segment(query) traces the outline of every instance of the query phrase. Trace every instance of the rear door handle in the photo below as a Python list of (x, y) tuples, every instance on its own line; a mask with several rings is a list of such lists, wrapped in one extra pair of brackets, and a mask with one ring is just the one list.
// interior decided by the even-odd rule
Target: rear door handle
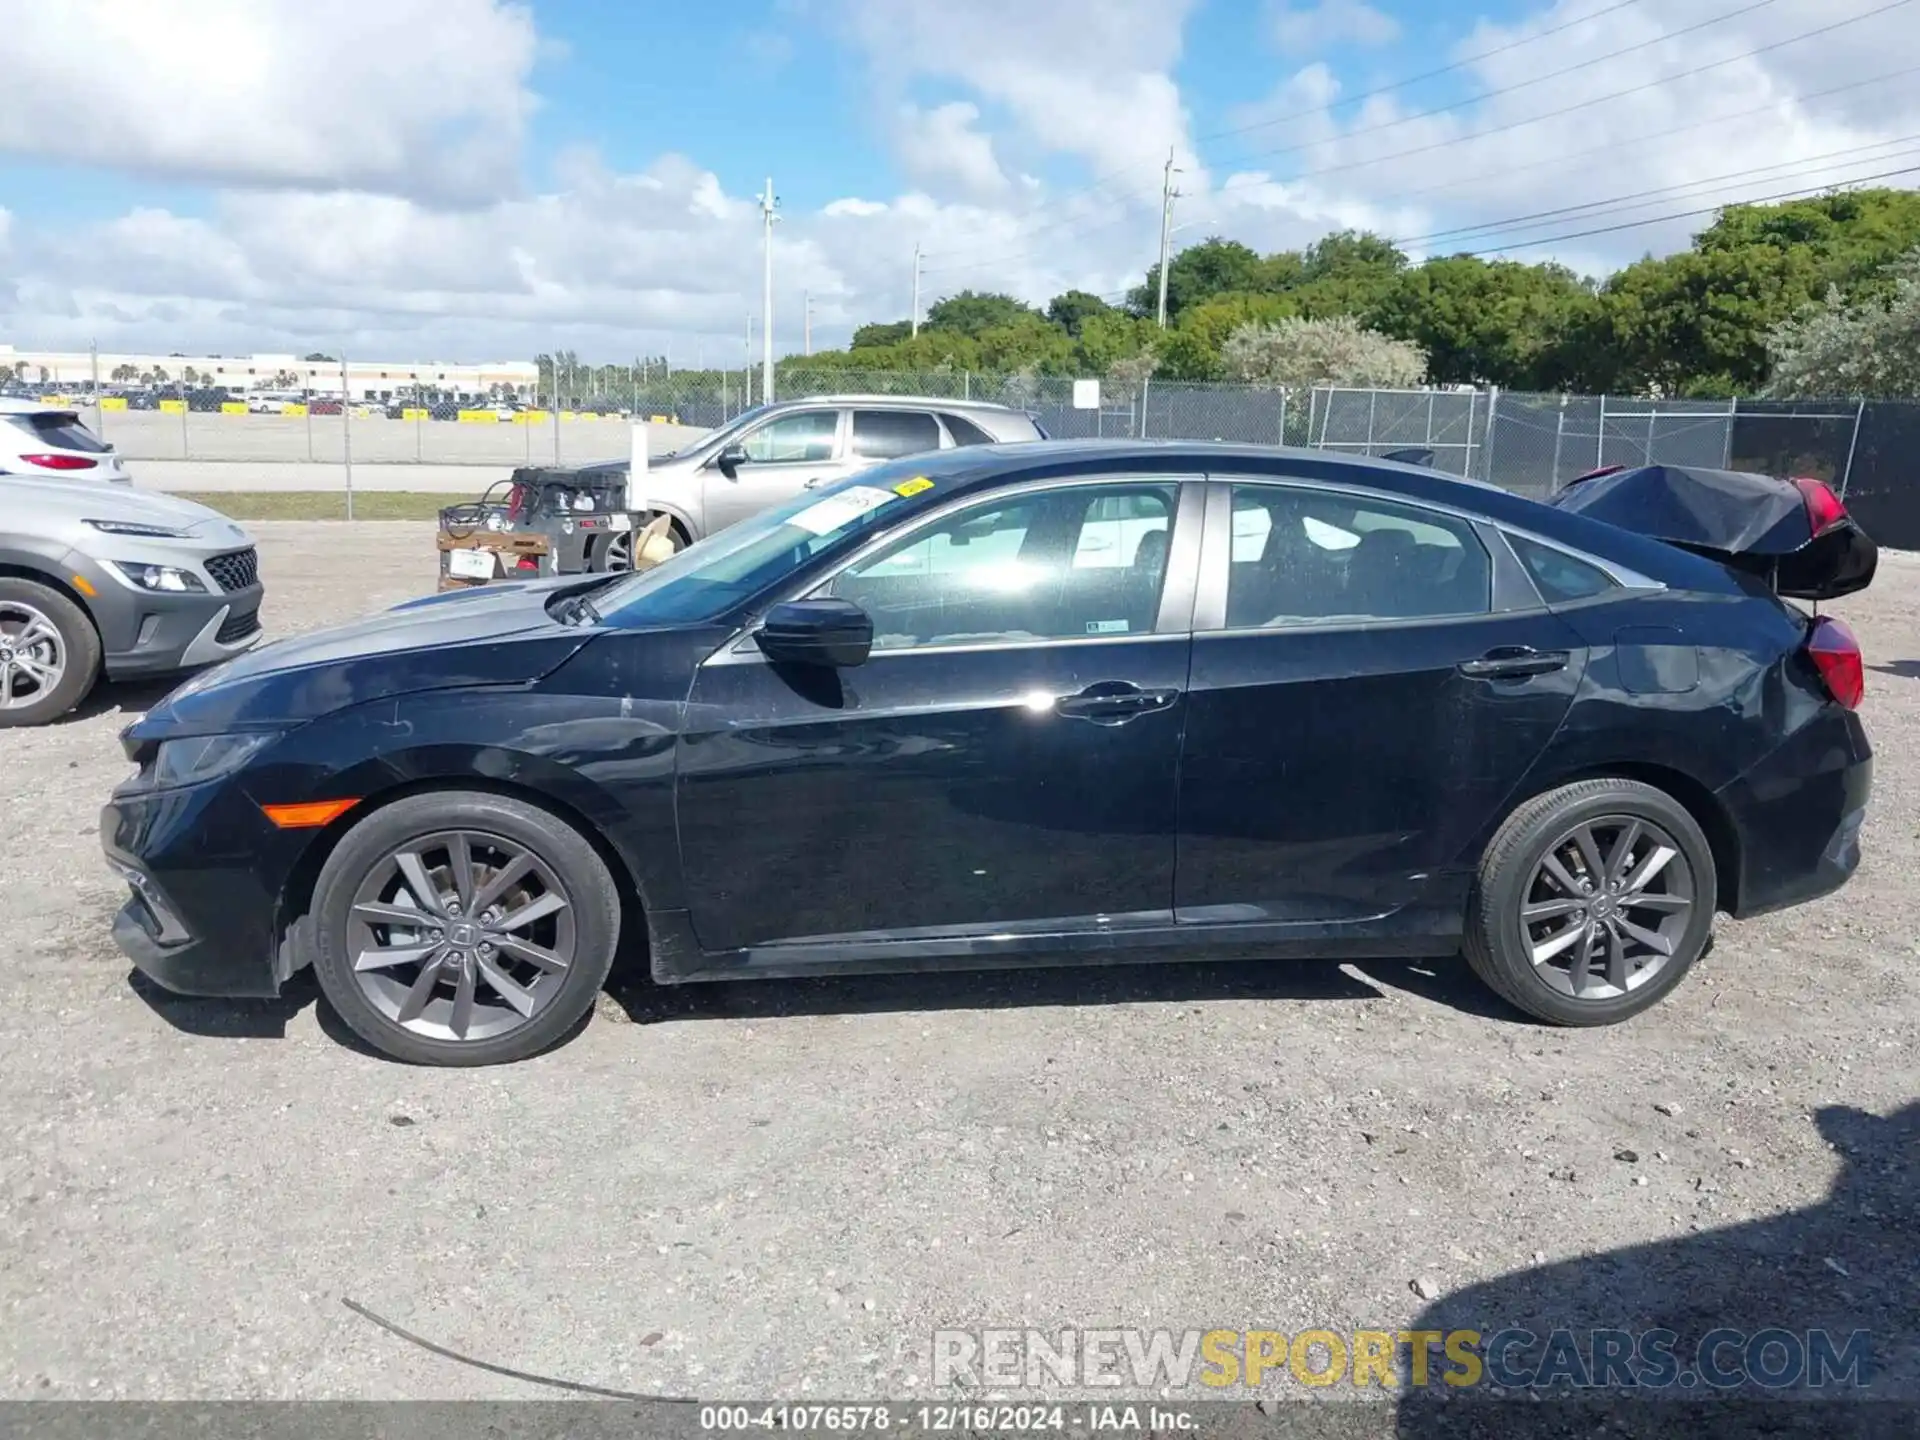
[(1122, 724), (1140, 715), (1166, 709), (1175, 703), (1181, 693), (1175, 689), (1154, 690), (1142, 689), (1127, 682), (1110, 681), (1097, 683), (1074, 695), (1058, 698), (1054, 708), (1063, 716), (1109, 726)]
[(1525, 646), (1503, 646), (1490, 651), (1481, 658), (1460, 663), (1458, 669), (1461, 674), (1473, 678), (1507, 679), (1546, 674), (1564, 669), (1569, 662), (1569, 653), (1565, 651), (1541, 651)]

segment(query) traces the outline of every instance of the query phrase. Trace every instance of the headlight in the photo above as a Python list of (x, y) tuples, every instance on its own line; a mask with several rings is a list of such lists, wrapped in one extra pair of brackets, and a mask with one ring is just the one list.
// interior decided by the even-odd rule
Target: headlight
[(206, 587), (197, 574), (189, 570), (167, 566), (141, 563), (106, 561), (117, 573), (134, 586), (149, 591), (171, 593), (205, 593)]
[(245, 732), (239, 733), (167, 740), (160, 743), (148, 784), (155, 788), (167, 788), (203, 782), (234, 771), (279, 737), (277, 732)]
[(104, 533), (132, 537), (175, 539), (186, 538), (186, 532), (161, 526), (106, 519), (85, 519), (83, 523)]

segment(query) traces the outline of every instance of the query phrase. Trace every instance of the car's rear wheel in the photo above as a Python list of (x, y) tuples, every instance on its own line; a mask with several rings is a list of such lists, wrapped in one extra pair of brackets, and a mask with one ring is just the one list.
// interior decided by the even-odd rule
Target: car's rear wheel
[(1711, 845), (1690, 812), (1665, 792), (1632, 780), (1605, 778), (1572, 783), (1528, 800), (1507, 819), (1485, 852), (1469, 907), (1464, 949), (1472, 967), (1494, 990), (1529, 1014), (1558, 1024), (1582, 1026), (1619, 1022), (1652, 1007), (1679, 983), (1709, 943), (1718, 882)]
[(356, 1034), (387, 1056), (414, 1063), (460, 1066), (506, 1063), (536, 1054), (564, 1036), (590, 1009), (612, 963), (619, 930), (619, 899), (612, 876), (594, 847), (573, 827), (534, 805), (489, 793), (447, 791), (414, 795), (375, 811), (343, 836), (324, 866), (313, 897), (317, 980), (334, 1009)]
[(47, 723), (70, 711), (90, 692), (100, 672), (101, 642), (88, 616), (70, 599), (56, 589), (28, 580), (0, 577), (0, 727), (23, 727)]

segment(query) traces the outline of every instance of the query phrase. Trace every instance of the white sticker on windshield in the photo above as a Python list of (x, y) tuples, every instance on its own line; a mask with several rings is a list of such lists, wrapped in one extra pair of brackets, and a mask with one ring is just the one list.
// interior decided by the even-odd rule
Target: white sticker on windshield
[(827, 535), (870, 511), (900, 498), (891, 491), (872, 486), (856, 485), (829, 496), (791, 517), (789, 522), (817, 536)]

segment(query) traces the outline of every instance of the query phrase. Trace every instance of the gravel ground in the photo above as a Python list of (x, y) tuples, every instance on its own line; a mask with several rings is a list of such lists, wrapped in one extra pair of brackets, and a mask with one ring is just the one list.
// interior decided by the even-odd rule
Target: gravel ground
[[(0, 928), (19, 944), (0, 976), (0, 1398), (517, 1398), (553, 1393), (426, 1353), (347, 1309), (347, 1297), (441, 1344), (501, 1365), (649, 1394), (901, 1398), (928, 1392), (930, 1332), (940, 1326), (1402, 1327), (1428, 1312), (1488, 1328), (1539, 1310), (1565, 1324), (1646, 1325), (1691, 1294), (1740, 1295), (1746, 1323), (1840, 1322), (1904, 1334), (1891, 1374), (1920, 1393), (1912, 1340), (1920, 1011), (1913, 982), (1920, 947), (1920, 557), (1886, 555), (1877, 587), (1844, 605), (1874, 664), (1865, 714), (1880, 758), (1861, 874), (1839, 896), (1755, 923), (1722, 922), (1716, 949), (1674, 997), (1636, 1022), (1593, 1033), (1531, 1026), (1484, 994), (1460, 964), (1263, 964), (621, 990), (573, 1042), (532, 1063), (484, 1072), (404, 1069), (348, 1046), (306, 982), (277, 1004), (172, 999), (134, 981), (106, 932), (121, 893), (97, 856), (96, 807), (125, 772), (114, 732), (154, 694), (106, 690), (68, 724), (0, 735), (11, 800), (0, 836)], [(425, 590), (433, 573), (428, 526), (260, 524), (270, 633), (324, 624)]]

